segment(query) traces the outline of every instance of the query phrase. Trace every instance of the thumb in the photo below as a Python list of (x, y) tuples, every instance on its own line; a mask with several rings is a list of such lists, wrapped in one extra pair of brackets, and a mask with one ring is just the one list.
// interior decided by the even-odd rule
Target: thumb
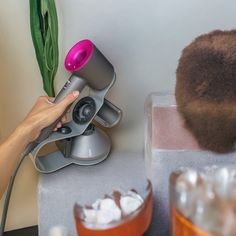
[(73, 102), (77, 99), (79, 95), (79, 91), (73, 91), (73, 92), (69, 94), (59, 103), (57, 105), (63, 109), (65, 109)]

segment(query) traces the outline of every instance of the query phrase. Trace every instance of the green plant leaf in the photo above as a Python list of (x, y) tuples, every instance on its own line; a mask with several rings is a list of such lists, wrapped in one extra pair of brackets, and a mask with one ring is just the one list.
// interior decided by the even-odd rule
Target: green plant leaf
[(58, 43), (58, 24), (56, 8), (54, 0), (29, 0), (30, 4), (30, 21), (32, 40), (34, 45), (36, 57), (38, 62), (39, 68), (42, 76), (44, 89), (49, 96), (55, 96), (54, 87), (54, 80), (58, 67), (59, 56)]

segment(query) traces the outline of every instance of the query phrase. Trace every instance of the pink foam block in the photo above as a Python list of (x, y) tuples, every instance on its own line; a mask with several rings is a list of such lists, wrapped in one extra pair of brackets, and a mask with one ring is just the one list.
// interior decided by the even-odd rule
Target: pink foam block
[(153, 148), (161, 149), (176, 150), (201, 150), (197, 142), (191, 133), (184, 127), (184, 123), (182, 118), (178, 112), (175, 106), (152, 106), (152, 144)]

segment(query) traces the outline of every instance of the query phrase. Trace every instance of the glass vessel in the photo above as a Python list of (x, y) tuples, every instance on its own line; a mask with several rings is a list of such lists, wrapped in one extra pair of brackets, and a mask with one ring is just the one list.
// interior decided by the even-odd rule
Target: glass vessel
[(152, 187), (150, 181), (147, 181), (146, 189), (141, 193), (137, 193), (142, 197), (143, 201), (142, 205), (138, 207), (135, 211), (121, 218), (120, 220), (111, 222), (107, 224), (95, 224), (87, 223), (84, 218), (83, 210), (81, 206), (77, 204), (74, 207), (74, 214), (76, 225), (77, 232), (79, 236), (137, 236), (142, 236), (149, 226), (151, 221), (153, 204)]
[(170, 209), (172, 232), (172, 236), (236, 236), (236, 189), (236, 166), (232, 165), (227, 166), (214, 166), (206, 167), (202, 170), (183, 168), (180, 170), (172, 173), (170, 177)]
[[(170, 184), (169, 186), (170, 200), (170, 211), (171, 231), (171, 236), (214, 236), (214, 235), (203, 230), (190, 221), (190, 219), (189, 219), (182, 214), (178, 208), (182, 208), (178, 206), (178, 202), (179, 198), (181, 198), (179, 194), (176, 191), (176, 184), (178, 177), (183, 173), (177, 171), (172, 173), (169, 180)], [(188, 202), (187, 198), (192, 198), (188, 196), (187, 195), (186, 199), (182, 199), (185, 203), (181, 205), (183, 206), (181, 207), (187, 209), (185, 210), (187, 215), (190, 214), (192, 202), (190, 203), (191, 200)], [(181, 197), (184, 198), (184, 195)], [(189, 193), (191, 190), (190, 188)]]

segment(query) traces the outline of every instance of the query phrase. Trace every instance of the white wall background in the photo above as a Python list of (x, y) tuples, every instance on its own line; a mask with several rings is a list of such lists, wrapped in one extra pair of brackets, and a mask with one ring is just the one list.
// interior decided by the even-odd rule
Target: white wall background
[[(181, 50), (195, 37), (200, 34), (215, 29), (230, 29), (236, 27), (236, 2), (232, 0), (121, 0), (55, 0), (57, 5), (59, 19), (60, 41), (60, 63), (56, 83), (57, 91), (62, 86), (68, 77), (68, 73), (63, 69), (63, 61), (67, 51), (74, 44), (81, 39), (87, 38), (91, 39), (115, 67), (117, 74), (117, 81), (109, 95), (109, 99), (123, 110), (124, 116), (122, 123), (116, 128), (111, 131), (115, 149), (122, 150), (143, 150), (143, 106), (145, 98), (150, 91), (165, 90), (173, 90), (175, 85), (175, 70)], [(33, 104), (38, 96), (43, 94), (41, 79), (38, 68), (31, 39), (29, 24), (29, 5), (28, 0), (9, 0), (0, 2), (0, 132), (2, 137), (6, 137), (22, 119)], [(28, 159), (22, 167), (14, 189), (8, 223), (8, 229), (37, 224), (37, 197), (36, 193), (37, 179), (37, 173)]]

